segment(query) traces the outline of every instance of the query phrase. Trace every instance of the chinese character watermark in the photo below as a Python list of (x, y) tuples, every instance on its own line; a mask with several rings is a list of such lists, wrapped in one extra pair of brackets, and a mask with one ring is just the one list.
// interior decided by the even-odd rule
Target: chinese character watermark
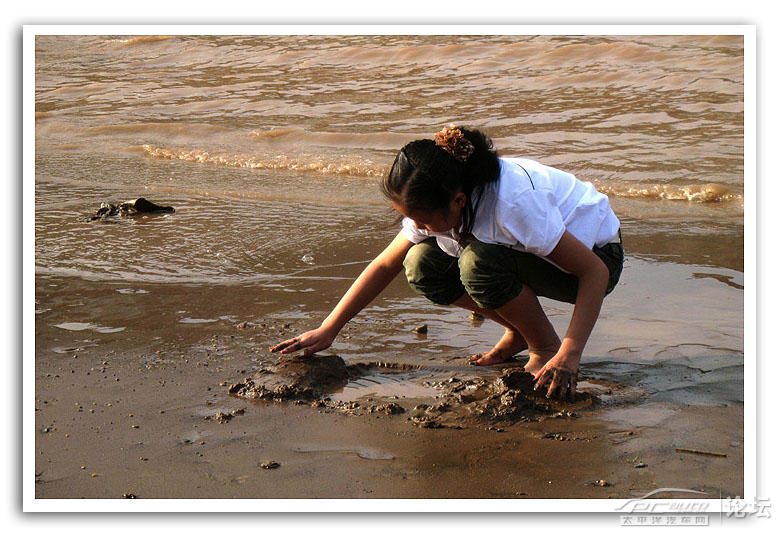
[(766, 498), (754, 497), (752, 503), (738, 496), (733, 498), (729, 496), (722, 500), (721, 505), (721, 512), (728, 518), (744, 518), (748, 516), (754, 516), (757, 518), (771, 518), (771, 513), (769, 510), (771, 506), (770, 499)]
[(621, 515), (620, 520), (620, 526), (683, 526), (687, 525), (696, 526), (705, 526), (709, 525), (709, 516), (705, 514), (699, 515), (693, 515), (685, 514), (681, 515), (671, 514), (663, 514), (659, 515)]
[[(721, 498), (717, 501), (707, 498), (706, 492), (689, 489), (667, 488), (659, 488), (638, 498), (628, 500), (615, 510), (621, 513), (620, 526), (707, 526), (710, 522), (710, 515), (719, 512), (722, 521), (723, 517), (740, 519), (748, 517), (763, 518), (771, 518), (771, 503), (769, 498), (755, 497), (752, 502), (738, 496)], [(697, 495), (702, 496), (701, 500), (664, 498), (656, 495), (671, 492)], [(720, 503), (719, 511), (710, 506)]]

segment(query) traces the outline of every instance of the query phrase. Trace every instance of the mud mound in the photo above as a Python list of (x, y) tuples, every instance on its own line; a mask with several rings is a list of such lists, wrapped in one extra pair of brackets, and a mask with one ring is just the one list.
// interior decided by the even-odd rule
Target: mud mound
[(281, 357), (275, 364), (259, 370), (252, 376), (228, 387), (230, 394), (250, 399), (285, 400), (305, 400), (312, 401), (320, 398), (326, 394), (343, 388), (348, 382), (350, 375), (345, 362), (338, 355), (316, 356), (301, 356)]
[(533, 390), (533, 376), (520, 369), (505, 369), (501, 375), (491, 380), (480, 378), (462, 381), (446, 386), (442, 396), (444, 400), (434, 405), (420, 405), (415, 408), (410, 418), (412, 422), (423, 427), (456, 427), (466, 425), (491, 424), (509, 424), (521, 421), (534, 421), (554, 416), (573, 416), (575, 411), (591, 406), (594, 401), (589, 394), (578, 393), (573, 401), (568, 402), (546, 398), (543, 393), (538, 393)]
[(544, 394), (533, 391), (533, 376), (518, 368), (504, 369), (501, 375), (490, 379), (481, 377), (462, 379), (454, 377), (432, 384), (437, 393), (430, 397), (432, 403), (413, 406), (410, 400), (387, 403), (371, 398), (348, 401), (334, 401), (329, 396), (343, 389), (349, 381), (369, 373), (376, 373), (379, 366), (375, 364), (355, 364), (348, 366), (338, 355), (281, 357), (277, 362), (260, 370), (250, 377), (230, 386), (230, 394), (250, 399), (281, 401), (306, 402), (317, 408), (342, 412), (354, 415), (383, 413), (389, 415), (408, 414), (407, 418), (412, 424), (430, 428), (446, 427), (457, 428), (487, 425), (508, 425), (524, 421), (536, 421), (552, 417), (572, 417), (575, 411), (591, 406), (595, 399), (588, 393), (578, 393), (574, 400), (568, 402), (545, 398)]

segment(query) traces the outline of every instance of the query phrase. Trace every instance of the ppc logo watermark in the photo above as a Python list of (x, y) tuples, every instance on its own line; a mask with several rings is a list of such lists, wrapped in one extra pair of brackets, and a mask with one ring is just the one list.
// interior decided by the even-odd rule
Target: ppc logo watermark
[(771, 506), (769, 499), (755, 498), (752, 503), (738, 497), (734, 498), (730, 497), (719, 499), (719, 511), (710, 509), (713, 500), (705, 501), (678, 498), (674, 499), (648, 499), (658, 494), (672, 492), (702, 496), (709, 496), (704, 492), (690, 489), (670, 488), (658, 488), (641, 497), (629, 500), (615, 510), (622, 513), (620, 517), (621, 526), (684, 526), (709, 526), (710, 514), (720, 513), (720, 518), (744, 518), (748, 516), (753, 516), (761, 518), (770, 518), (772, 514), (768, 511)]

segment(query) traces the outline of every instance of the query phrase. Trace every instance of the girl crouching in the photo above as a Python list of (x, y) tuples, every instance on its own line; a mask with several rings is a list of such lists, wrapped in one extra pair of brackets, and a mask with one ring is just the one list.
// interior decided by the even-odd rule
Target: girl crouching
[[(537, 390), (547, 385), (547, 395), (564, 397), (575, 394), (580, 357), (598, 316), (604, 297), (613, 290), (621, 274), (624, 255), (618, 221), (605, 195), (570, 174), (527, 159), (498, 157), (489, 138), (480, 131), (450, 125), (431, 139), (413, 141), (400, 150), (382, 186), (385, 194), (403, 218), (401, 231), (385, 250), (368, 265), (320, 327), (270, 348), (274, 352), (288, 353), (302, 349), (309, 355), (329, 347), (343, 326), (378, 295), (402, 269), (414, 291), (441, 305), (454, 305), (476, 312), (503, 325), (505, 333), (490, 351), (471, 356), (470, 362), (479, 365), (501, 364), (527, 348), (530, 356), (524, 370), (533, 374)], [(537, 299), (539, 295), (574, 304), (573, 314), (563, 341), (559, 338)]]

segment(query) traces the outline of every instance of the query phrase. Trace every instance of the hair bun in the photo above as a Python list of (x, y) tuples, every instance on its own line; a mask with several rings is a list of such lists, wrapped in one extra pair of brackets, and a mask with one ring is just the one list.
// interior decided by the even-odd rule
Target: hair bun
[(462, 131), (454, 125), (452, 124), (444, 128), (434, 136), (434, 141), (436, 145), (441, 147), (448, 152), (459, 161), (464, 162), (469, 158), (474, 151), (474, 146), (464, 135)]

